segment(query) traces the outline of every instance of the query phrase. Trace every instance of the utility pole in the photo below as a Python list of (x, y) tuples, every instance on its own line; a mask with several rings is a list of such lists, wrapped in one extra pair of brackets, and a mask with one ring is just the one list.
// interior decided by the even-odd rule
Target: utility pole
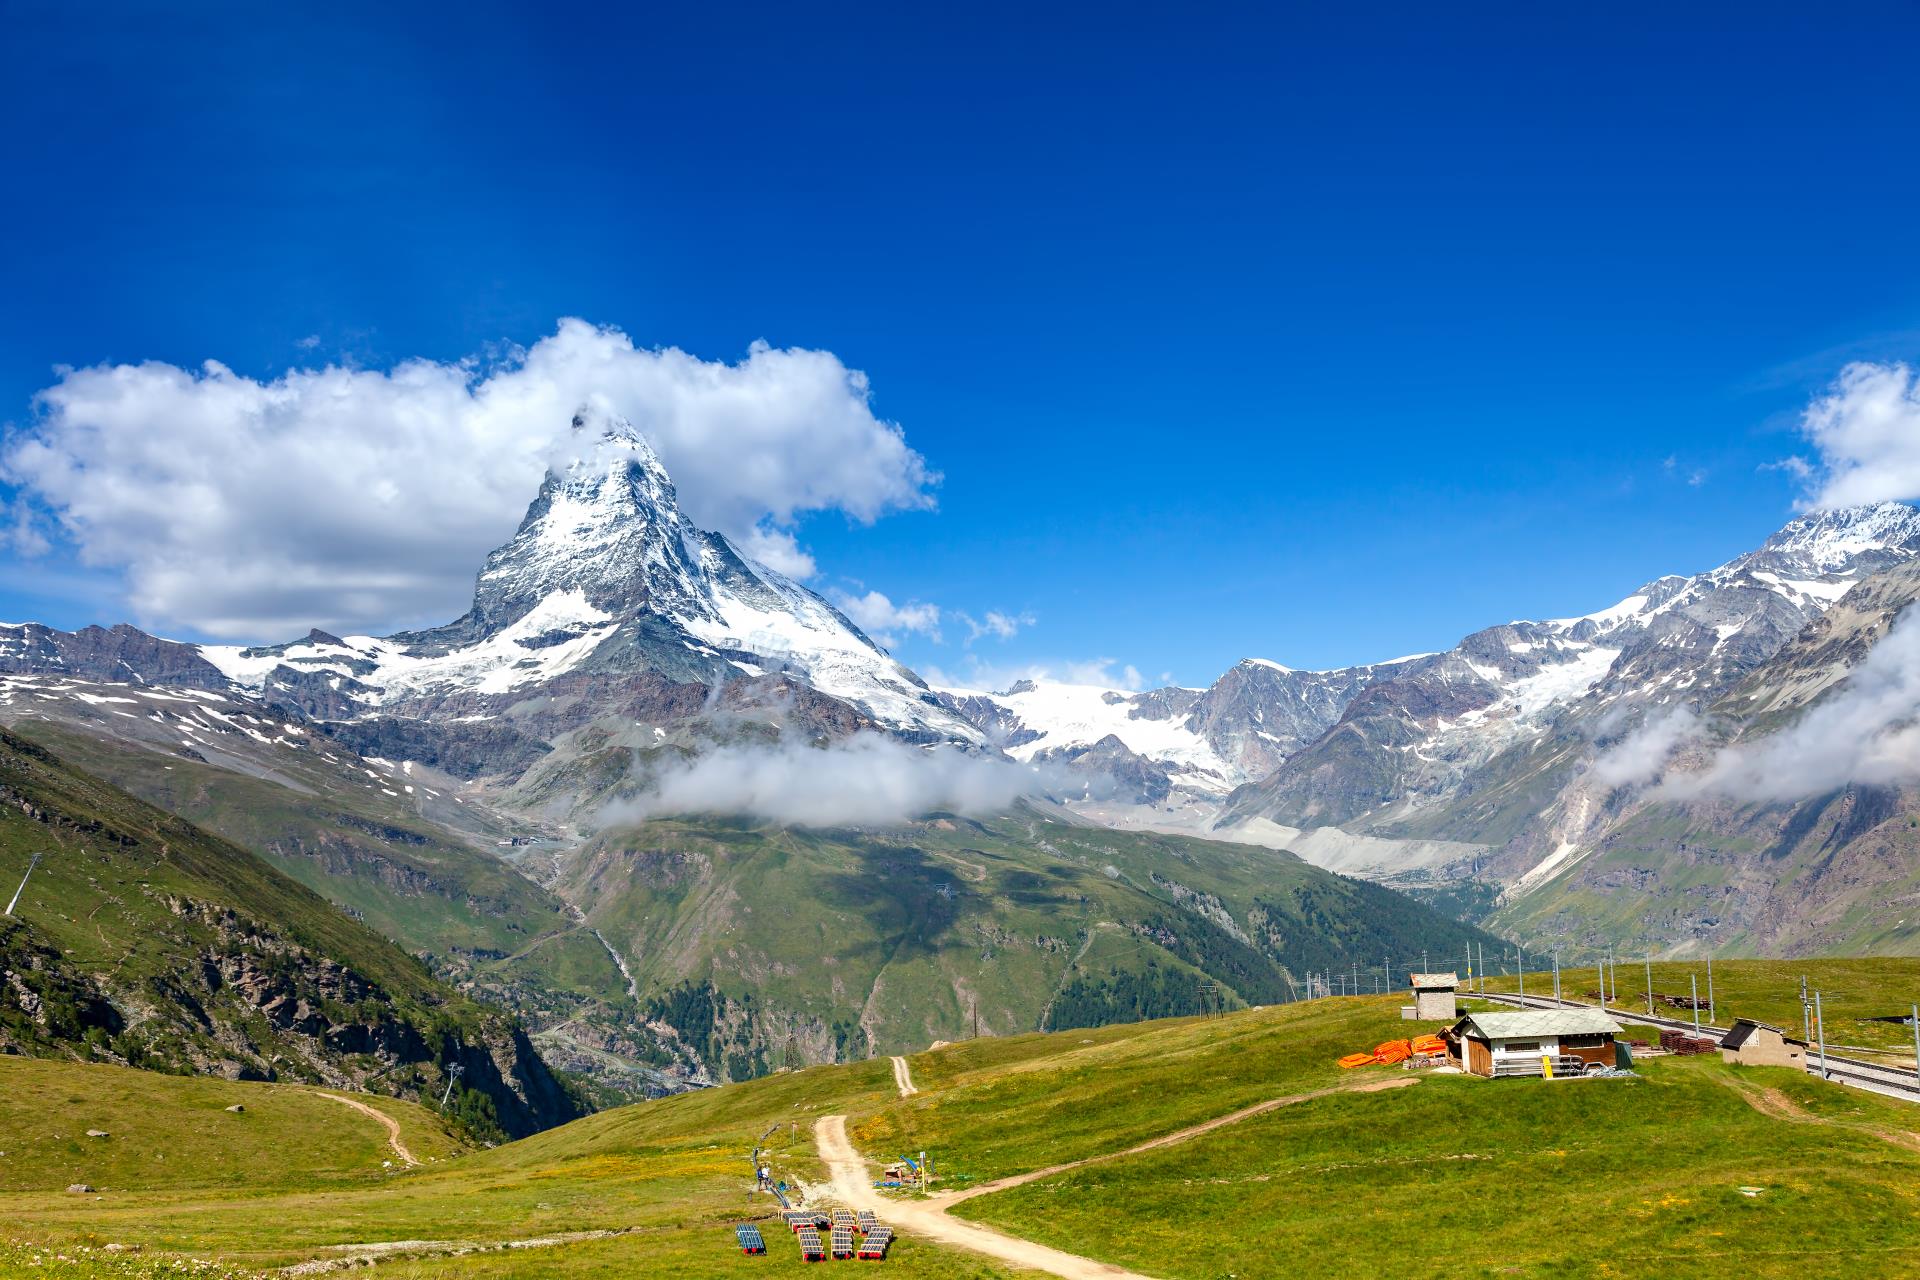
[(1814, 994), (1814, 1014), (1819, 1036), (1819, 1046), (1822, 1080), (1829, 1079), (1824, 1029), (1824, 1020), (1821, 1008), (1821, 994), (1817, 990)]
[(1916, 1076), (1920, 1078), (1920, 1004), (1915, 1004), (1912, 1008), (1912, 1025), (1914, 1033), (1916, 1056)]
[(1651, 982), (1651, 959), (1650, 954), (1645, 959), (1646, 971), (1646, 983), (1647, 1009), (1648, 1015), (1652, 1016), (1654, 1011), (1653, 992)]
[(1691, 998), (1694, 1034), (1696, 1038), (1700, 1036), (1700, 1023), (1698, 1005), (1698, 979), (1697, 975), (1690, 974)]
[(9, 917), (13, 915), (14, 910), (26, 885), (28, 879), (43, 857), (41, 853), (35, 853), (30, 856), (29, 866), (7, 907), (4, 915)]
[(1717, 1025), (1716, 1009), (1714, 995), (1714, 988), (1711, 955), (1707, 959), (1707, 975), (1709, 999), (1709, 1014), (1708, 1019), (1709, 1025)]
[(1801, 981), (1800, 997), (1803, 1010), (1803, 1042), (1810, 1043), (1812, 1039), (1811, 1018), (1811, 1007), (1808, 1000), (1807, 977), (1803, 974)]
[(1520, 1007), (1525, 1008), (1524, 974), (1525, 972), (1523, 951), (1516, 944), (1516, 955), (1518, 974), (1518, 992)]
[(1552, 956), (1552, 968), (1554, 999), (1556, 1005), (1563, 1004), (1562, 997), (1560, 967), (1559, 957), (1557, 951)]

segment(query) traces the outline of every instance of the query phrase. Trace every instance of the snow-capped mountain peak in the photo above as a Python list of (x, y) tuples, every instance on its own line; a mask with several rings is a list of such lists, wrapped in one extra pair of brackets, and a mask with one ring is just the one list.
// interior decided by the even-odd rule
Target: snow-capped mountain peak
[(884, 727), (916, 738), (979, 741), (979, 731), (938, 703), (919, 678), (880, 649), (841, 613), (807, 588), (741, 554), (722, 534), (699, 529), (681, 512), (673, 483), (646, 438), (624, 421), (594, 428), (576, 417), (573, 455), (549, 471), (515, 535), (486, 558), (469, 613), (446, 626), (384, 638), (313, 636), (293, 644), (255, 649), (206, 645), (200, 653), (245, 690), (291, 697), (311, 713), (339, 719), (471, 701), (474, 716), (497, 714), (505, 703), (563, 679), (618, 683), (650, 676), (709, 688), (771, 676), (803, 684)]

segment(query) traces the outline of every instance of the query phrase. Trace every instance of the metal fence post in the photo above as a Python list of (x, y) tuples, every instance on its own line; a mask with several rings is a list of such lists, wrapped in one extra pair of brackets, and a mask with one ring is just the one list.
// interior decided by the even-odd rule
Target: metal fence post
[(1700, 1035), (1700, 1029), (1699, 1013), (1697, 1001), (1698, 991), (1698, 976), (1690, 974), (1691, 998), (1694, 1034), (1697, 1039)]

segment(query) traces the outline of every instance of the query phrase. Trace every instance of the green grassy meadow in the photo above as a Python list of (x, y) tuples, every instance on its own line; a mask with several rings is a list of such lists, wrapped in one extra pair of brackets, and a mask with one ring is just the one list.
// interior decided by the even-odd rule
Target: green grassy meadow
[[(1105, 1160), (960, 1202), (956, 1216), (1168, 1280), (1293, 1276), (1308, 1258), (1316, 1270), (1405, 1269), (1429, 1276), (1620, 1276), (1704, 1269), (1734, 1257), (1751, 1276), (1824, 1276), (1858, 1264), (1887, 1275), (1920, 1261), (1920, 1110), (1785, 1071), (1728, 1067), (1715, 1057), (1645, 1060), (1632, 1080), (1496, 1081), (1421, 1073), (1413, 1086), (1362, 1094), (1349, 1086), (1411, 1077), (1398, 1067), (1339, 1071), (1338, 1055), (1428, 1027), (1399, 1021), (1397, 996), (1253, 1008), (1220, 1016), (966, 1041), (910, 1057), (917, 1095), (899, 1099), (885, 1058), (794, 1072), (607, 1111), (495, 1149), (464, 1149), (422, 1108), (378, 1099), (427, 1163), (410, 1170), (385, 1165), (384, 1134), (372, 1120), (297, 1088), (146, 1075), (122, 1068), (0, 1058), (0, 1125), (47, 1135), (0, 1158), (1, 1274), (27, 1249), (59, 1250), (75, 1268), (146, 1266), (176, 1255), (252, 1272), (388, 1247), (372, 1271), (393, 1277), (747, 1276), (800, 1268), (789, 1238), (775, 1226), (767, 1259), (744, 1259), (730, 1246), (733, 1222), (772, 1219), (772, 1204), (748, 1193), (748, 1151), (765, 1134), (777, 1176), (794, 1183), (823, 1177), (810, 1132), (819, 1116), (846, 1113), (854, 1141), (871, 1160), (930, 1150), (944, 1190), (1099, 1156), (1277, 1097), (1305, 1099), (1155, 1151)], [(906, 1237), (882, 1272), (943, 1280), (996, 1280), (1011, 1273), (988, 1259)], [(112, 1131), (101, 1150), (71, 1136), (83, 1125)], [(142, 1271), (73, 1269), (74, 1276), (145, 1275)], [(97, 1197), (65, 1193), (73, 1180), (93, 1182)], [(222, 1112), (227, 1097), (245, 1098), (246, 1114)]]

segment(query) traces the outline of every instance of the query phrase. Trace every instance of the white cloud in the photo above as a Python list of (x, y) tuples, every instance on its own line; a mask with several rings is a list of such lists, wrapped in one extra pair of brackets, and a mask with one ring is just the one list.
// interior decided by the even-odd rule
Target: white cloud
[(10, 548), (19, 555), (30, 558), (42, 556), (51, 549), (51, 543), (36, 523), (31, 507), (24, 503), (15, 503), (8, 507), (0, 507), (0, 516), (4, 516), (4, 527), (0, 527), (0, 548)]
[(1821, 795), (1849, 784), (1898, 785), (1920, 780), (1920, 618), (1911, 606), (1833, 694), (1816, 705), (1789, 728), (1750, 743), (1732, 745), (1718, 752), (1702, 771), (1669, 775), (1660, 789), (1664, 798), (1684, 800), (1713, 794), (1748, 801), (1789, 801)]
[(895, 647), (897, 633), (923, 634), (937, 643), (941, 641), (941, 609), (932, 603), (911, 602), (896, 606), (889, 597), (876, 590), (869, 590), (862, 596), (835, 589), (830, 594), (835, 605), (862, 629), (884, 646)]
[(1697, 717), (1684, 707), (1651, 714), (1639, 727), (1600, 755), (1593, 764), (1591, 772), (1597, 783), (1610, 788), (1640, 786), (1657, 779), (1676, 750), (1695, 736), (1699, 726)]
[(646, 794), (613, 804), (599, 815), (599, 825), (609, 827), (662, 815), (710, 813), (738, 815), (794, 826), (892, 825), (940, 810), (981, 817), (1005, 810), (1022, 796), (1042, 794), (1040, 774), (1003, 759), (969, 755), (951, 749), (914, 747), (877, 734), (861, 734), (822, 748), (795, 744), (723, 747), (661, 773)]
[(1803, 414), (1801, 429), (1819, 455), (1817, 468), (1802, 459), (1787, 459), (1778, 465), (1808, 481), (1807, 507), (1830, 508), (1920, 497), (1920, 380), (1908, 365), (1857, 362), (1847, 366), (1824, 395), (1812, 403)]
[(969, 629), (968, 645), (988, 635), (1003, 641), (1013, 638), (1021, 629), (1034, 625), (1037, 619), (1030, 613), (1011, 614), (997, 610), (988, 610), (980, 620), (966, 613), (955, 612), (957, 616)]
[(701, 360), (676, 349), (642, 350), (620, 332), (569, 319), (543, 340), (496, 361), (409, 361), (384, 372), (332, 366), (258, 381), (211, 361), (196, 371), (156, 362), (65, 370), (36, 399), (37, 419), (0, 453), (0, 476), (30, 496), (90, 565), (121, 570), (136, 617), (238, 638), (275, 639), (313, 624), (354, 632), (445, 620), (464, 610), (479, 561), (511, 533), (577, 409), (628, 419), (648, 436), (675, 480), (688, 515), (786, 572), (805, 575), (814, 567), (790, 529), (801, 512), (835, 510), (863, 522), (894, 510), (929, 506), (933, 476), (896, 426), (873, 415), (866, 378), (827, 352), (754, 346), (735, 364)]
[[(983, 661), (969, 653), (960, 669), (949, 671), (937, 666), (923, 666), (920, 671), (929, 684), (937, 688), (1002, 691), (1023, 680), (1094, 686), (1125, 691), (1139, 691), (1147, 685), (1146, 677), (1132, 664), (1119, 665), (1114, 658), (1000, 664)], [(1171, 684), (1170, 675), (1162, 673), (1161, 685)]]

